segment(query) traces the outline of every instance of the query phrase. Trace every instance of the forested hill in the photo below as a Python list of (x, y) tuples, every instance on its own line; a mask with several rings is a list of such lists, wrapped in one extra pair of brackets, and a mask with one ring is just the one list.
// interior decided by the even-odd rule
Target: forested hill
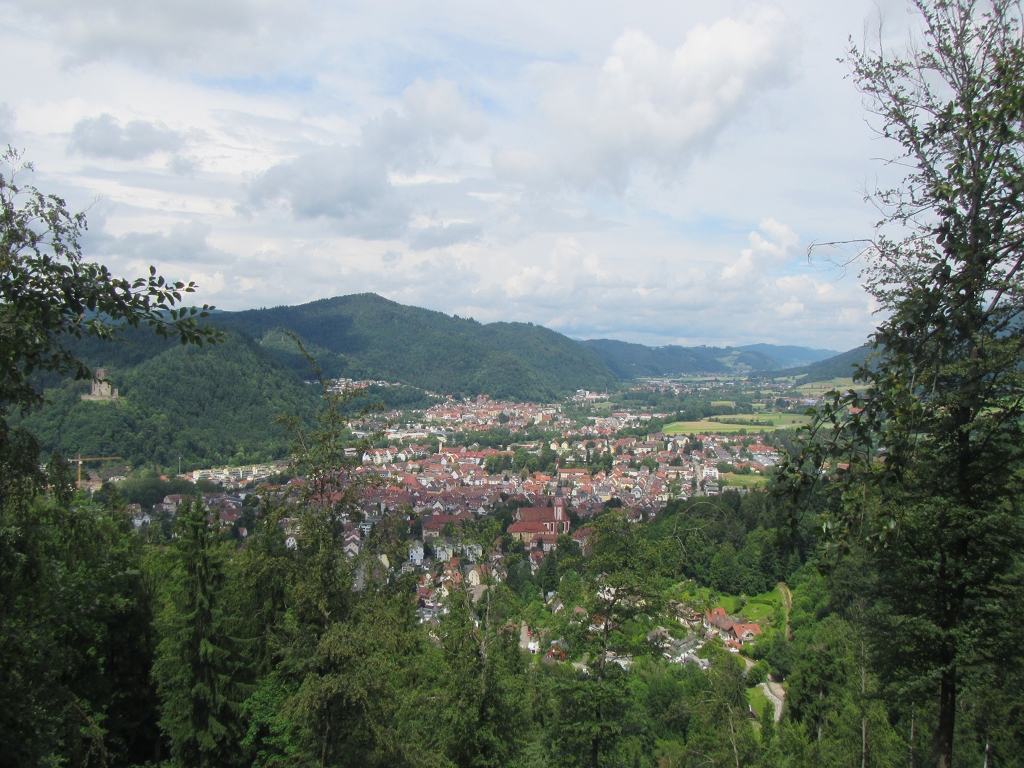
[(615, 383), (616, 376), (593, 351), (554, 331), (528, 323), (480, 323), (474, 320), (404, 305), (370, 294), (357, 294), (316, 301), (309, 304), (218, 314), (215, 322), (225, 328), (236, 329), (256, 339), (265, 350), (297, 372), (303, 373), (309, 367), (285, 332), (290, 330), (302, 339), (329, 377), (396, 380), (441, 394), (469, 395), (488, 394), (494, 397), (547, 402), (580, 388), (603, 389)]
[(580, 341), (583, 346), (594, 351), (620, 379), (626, 380), (644, 376), (667, 376), (702, 373), (733, 373), (752, 370), (774, 370), (821, 360), (836, 354), (830, 350), (820, 350), (803, 347), (756, 344), (743, 347), (687, 347), (672, 345), (657, 347), (606, 339)]
[(318, 404), (318, 393), (288, 369), (268, 357), (250, 338), (231, 332), (222, 344), (200, 349), (161, 342), (131, 333), (128, 337), (139, 343), (86, 345), (90, 366), (106, 366), (108, 380), (121, 391), (118, 402), (83, 402), (80, 396), (89, 391), (89, 383), (68, 381), (47, 391), (48, 404), (28, 417), (23, 423), (40, 439), (46, 451), (59, 450), (65, 455), (120, 456), (134, 466), (149, 464), (177, 467), (180, 456), (182, 469), (257, 462), (288, 457), (289, 441), (284, 429), (273, 421), (282, 414), (310, 418)]

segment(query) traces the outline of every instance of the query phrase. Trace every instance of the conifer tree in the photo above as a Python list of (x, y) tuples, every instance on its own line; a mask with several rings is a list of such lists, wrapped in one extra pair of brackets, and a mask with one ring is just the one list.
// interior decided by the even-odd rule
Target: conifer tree
[(171, 560), (167, 578), (169, 592), (158, 623), (162, 635), (154, 670), (161, 697), (161, 726), (170, 743), (173, 760), (179, 766), (225, 766), (237, 763), (239, 756), (239, 711), (242, 698), (239, 681), (239, 660), (229, 628), (229, 617), (222, 604), (226, 575), (217, 528), (210, 521), (208, 511), (199, 500), (186, 502), (179, 511), (179, 535), (170, 548)]

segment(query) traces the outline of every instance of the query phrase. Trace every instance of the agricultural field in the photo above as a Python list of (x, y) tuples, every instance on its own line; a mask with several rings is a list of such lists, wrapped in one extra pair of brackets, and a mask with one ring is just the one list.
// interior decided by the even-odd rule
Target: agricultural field
[(854, 386), (853, 378), (848, 377), (843, 378), (835, 378), (828, 381), (814, 382), (800, 385), (794, 390), (804, 396), (813, 397), (818, 397), (834, 389), (844, 392), (852, 388), (858, 389), (862, 389), (863, 385)]
[[(752, 434), (762, 431), (768, 432), (780, 429), (792, 428), (809, 422), (809, 417), (803, 414), (783, 413), (759, 413), (716, 417), (719, 421), (705, 419), (698, 421), (674, 422), (665, 426), (663, 430), (666, 435), (701, 433), (734, 434), (742, 430)], [(734, 423), (722, 423), (727, 420)]]
[(663, 427), (663, 432), (667, 435), (699, 433), (707, 434), (711, 433), (726, 434), (733, 434), (743, 430), (750, 432), (756, 432), (760, 430), (773, 431), (776, 427), (745, 427), (741, 425), (734, 425), (724, 424), (704, 420), (698, 421), (674, 422)]

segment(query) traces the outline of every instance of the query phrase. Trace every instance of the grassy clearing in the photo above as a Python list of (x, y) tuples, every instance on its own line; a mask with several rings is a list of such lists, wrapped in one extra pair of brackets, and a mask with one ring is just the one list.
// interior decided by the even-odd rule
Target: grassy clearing
[(746, 689), (748, 701), (750, 705), (754, 710), (759, 720), (762, 716), (763, 712), (765, 706), (772, 706), (765, 696), (762, 688), (758, 686)]
[(770, 619), (776, 608), (782, 604), (783, 598), (778, 588), (766, 593), (749, 598), (746, 604), (741, 610), (741, 615), (748, 619), (759, 623)]
[[(721, 434), (733, 434), (743, 429), (750, 431), (757, 431), (740, 425), (729, 425), (701, 420), (703, 421), (675, 422), (667, 425), (663, 428), (663, 432), (668, 435), (687, 434), (695, 433), (700, 434), (716, 433)], [(774, 427), (760, 427), (756, 429), (774, 430)]]
[(740, 598), (738, 596), (718, 595), (718, 599), (714, 606), (724, 608), (729, 615), (734, 615), (738, 610)]
[(715, 593), (715, 601), (711, 601), (712, 590), (708, 587), (695, 586), (694, 582), (681, 582), (665, 593), (667, 597), (683, 600), (687, 602), (696, 601), (716, 607), (723, 607), (729, 615), (742, 617), (750, 621), (761, 622), (770, 620), (776, 608), (783, 604), (783, 596), (777, 589), (758, 595), (746, 597)]
[(751, 474), (749, 475), (740, 475), (732, 473), (723, 473), (718, 476), (724, 487), (743, 487), (752, 488), (761, 487), (765, 485), (769, 482), (770, 478), (764, 475)]
[(756, 413), (754, 414), (740, 414), (736, 415), (719, 417), (719, 418), (734, 421), (762, 422), (771, 421), (776, 428), (806, 424), (810, 421), (809, 417), (802, 413)]

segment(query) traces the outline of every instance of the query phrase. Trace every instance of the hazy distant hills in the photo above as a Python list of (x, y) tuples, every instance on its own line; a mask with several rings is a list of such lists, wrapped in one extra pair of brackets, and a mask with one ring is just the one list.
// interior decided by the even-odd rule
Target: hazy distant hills
[(840, 355), (840, 351), (825, 349), (817, 349), (799, 346), (774, 345), (759, 343), (737, 347), (740, 351), (758, 353), (772, 360), (774, 364), (769, 370), (802, 366), (807, 366)]
[(853, 370), (852, 366), (856, 364), (863, 364), (870, 353), (870, 347), (865, 345), (814, 363), (794, 368), (786, 371), (787, 374), (802, 376), (801, 382), (808, 383), (822, 381), (828, 381), (834, 378), (842, 378), (851, 377)]
[(640, 377), (676, 376), (681, 374), (714, 373), (724, 374), (750, 370), (769, 371), (814, 363), (839, 354), (831, 350), (821, 350), (795, 346), (779, 346), (767, 344), (757, 344), (734, 348), (670, 346), (654, 347), (606, 339), (580, 341), (583, 346), (591, 348), (619, 378), (624, 380)]

